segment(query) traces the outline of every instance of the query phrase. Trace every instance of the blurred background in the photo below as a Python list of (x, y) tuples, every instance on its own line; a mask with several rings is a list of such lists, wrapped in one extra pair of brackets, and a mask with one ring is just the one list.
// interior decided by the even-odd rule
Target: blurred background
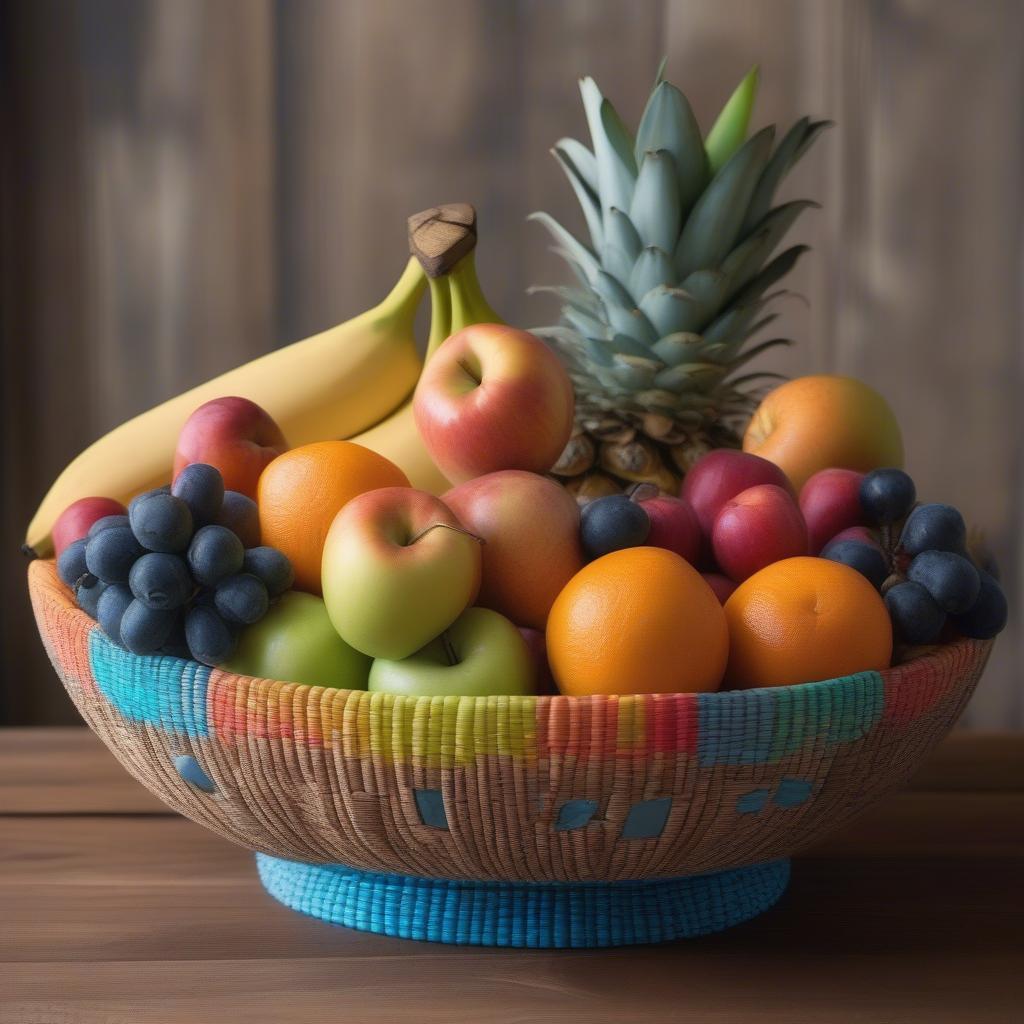
[(406, 259), (405, 217), (440, 202), (470, 200), (479, 210), (479, 274), (493, 306), (523, 327), (551, 322), (557, 311), (525, 288), (564, 280), (565, 271), (527, 214), (540, 208), (578, 225), (572, 194), (547, 150), (559, 137), (586, 133), (575, 79), (589, 73), (634, 127), (662, 56), (705, 127), (738, 80), (756, 62), (764, 76), (754, 126), (810, 114), (838, 122), (786, 182), (786, 197), (815, 197), (825, 208), (804, 216), (792, 236), (814, 247), (788, 282), (808, 299), (782, 307), (785, 331), (799, 344), (770, 366), (787, 373), (834, 371), (862, 376), (891, 399), (904, 426), (910, 469), (924, 498), (956, 503), (991, 539), (1011, 601), (1011, 618), (963, 727), (1024, 728), (1021, 529), (1024, 500), (1024, 351), (1022, 347), (1022, 182), (1024, 178), (1024, 5), (1017, 0), (293, 0), (8, 0), (0, 6), (2, 281), (0, 300), (3, 417), (0, 603), (3, 725), (78, 721), (46, 659), (29, 611), (20, 544), (27, 522), (51, 480), (78, 451), (121, 420), (251, 357), (349, 318), (383, 296)]

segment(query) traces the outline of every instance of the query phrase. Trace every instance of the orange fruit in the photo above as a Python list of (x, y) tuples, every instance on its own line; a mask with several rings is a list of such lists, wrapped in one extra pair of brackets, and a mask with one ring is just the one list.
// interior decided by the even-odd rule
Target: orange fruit
[(893, 640), (891, 621), (881, 596), (859, 572), (845, 565), (819, 558), (793, 557), (769, 565), (744, 581), (726, 602), (725, 612), (730, 634), (730, 653), (726, 679), (728, 686), (743, 688), (786, 685), (837, 678), (870, 669), (881, 670), (890, 666)]
[(729, 646), (724, 612), (711, 588), (692, 566), (675, 553), (656, 547), (636, 547), (613, 552), (588, 564), (570, 580), (557, 597), (548, 617), (546, 638), (549, 661), (560, 691), (570, 695), (692, 692), (718, 689), (726, 666)]
[(825, 468), (845, 468), (865, 472), (878, 468), (903, 466), (903, 447), (901, 431), (893, 411), (883, 396), (863, 382), (854, 378), (832, 375), (810, 375), (789, 380), (769, 393), (752, 416), (743, 440), (743, 450), (773, 462), (785, 472), (797, 493), (813, 474)]
[(304, 445), (281, 454), (265, 467), (258, 481), (258, 500), (261, 542), (279, 549), (290, 559), (295, 573), (295, 588), (321, 596), (321, 562), (326, 535), (337, 513), (351, 498), (378, 488), (411, 486), (404, 473), (388, 459), (355, 443), (339, 440), (331, 440)]

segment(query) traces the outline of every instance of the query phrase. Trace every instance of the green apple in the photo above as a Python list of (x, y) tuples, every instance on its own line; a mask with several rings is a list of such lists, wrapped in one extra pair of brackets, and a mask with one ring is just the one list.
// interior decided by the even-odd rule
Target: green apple
[(376, 659), (370, 669), (369, 690), (409, 696), (463, 696), (526, 695), (535, 693), (535, 674), (533, 662), (526, 643), (517, 627), (502, 615), (489, 609), (474, 607), (465, 611), (446, 632), (412, 655), (401, 660)]
[(222, 668), (240, 674), (289, 682), (349, 689), (366, 689), (371, 659), (348, 645), (339, 637), (330, 620), (324, 601), (314, 595), (298, 591), (287, 591), (269, 610), (263, 619), (242, 631), (235, 654)]
[(436, 496), (412, 488), (390, 487), (369, 491), (349, 501), (334, 518), (324, 546), (322, 565), (323, 596), (334, 628), (349, 645), (374, 658), (401, 659), (415, 653), (448, 628), (475, 600), (481, 583), (481, 540), (467, 532), (452, 511)]

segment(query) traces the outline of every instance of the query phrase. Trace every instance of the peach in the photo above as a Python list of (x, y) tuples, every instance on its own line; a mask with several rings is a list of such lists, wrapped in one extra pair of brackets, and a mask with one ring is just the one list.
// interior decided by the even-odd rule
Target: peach
[(527, 627), (519, 627), (519, 631), (527, 646), (534, 669), (535, 691), (538, 695), (558, 695), (558, 690), (548, 661), (545, 634), (541, 631)]
[(744, 451), (764, 457), (781, 467), (798, 491), (815, 472), (830, 467), (846, 468), (864, 472), (883, 467), (901, 467), (903, 462), (903, 446), (900, 428), (890, 406), (880, 394), (866, 384), (853, 378), (829, 375), (815, 375), (793, 379), (768, 394), (753, 415), (743, 441)]
[(702, 543), (702, 533), (700, 523), (692, 506), (684, 499), (663, 495), (640, 501), (641, 506), (648, 514), (650, 521), (650, 529), (645, 543), (649, 546), (661, 547), (675, 552), (691, 564), (696, 565), (700, 555)]
[(517, 625), (543, 630), (552, 604), (566, 583), (582, 568), (584, 559), (580, 543), (580, 511), (573, 497), (561, 486), (544, 477), (524, 471), (506, 470), (479, 477), (448, 491), (442, 499), (468, 530), (482, 538), (483, 577), (477, 604), (502, 613)]
[(222, 397), (202, 404), (192, 413), (180, 432), (174, 459), (173, 472), (175, 479), (184, 467), (192, 463), (204, 463), (215, 466), (222, 474), (226, 490), (239, 492), (255, 499), (257, 494), (257, 482), (263, 469), (268, 463), (289, 448), (279, 427), (267, 412), (249, 399), (238, 397)]
[(426, 448), (443, 474), (455, 484), (495, 471), (515, 469), (544, 473), (556, 463), (570, 437), (574, 408), (572, 383), (560, 361), (538, 337), (505, 325), (476, 324), (458, 332), (445, 340), (425, 366), (413, 399), (414, 416)]
[(681, 495), (693, 508), (705, 537), (710, 538), (715, 518), (725, 503), (746, 489), (761, 484), (772, 484), (791, 491), (789, 481), (779, 467), (763, 458), (733, 449), (716, 449), (703, 456), (693, 465), (684, 478)]
[(723, 606), (737, 587), (737, 583), (721, 573), (707, 572), (701, 574)]
[(738, 583), (768, 565), (786, 558), (807, 555), (807, 529), (799, 509), (789, 492), (773, 483), (748, 488), (726, 503), (715, 518), (712, 534), (712, 544), (716, 561), (725, 574)]
[(827, 468), (819, 471), (810, 477), (800, 491), (799, 506), (807, 525), (810, 555), (817, 555), (836, 534), (850, 527), (862, 525), (863, 519), (859, 496), (860, 484), (864, 474), (854, 470), (838, 468)]
[(55, 558), (59, 558), (62, 553), (71, 543), (86, 536), (92, 525), (100, 519), (108, 516), (128, 514), (126, 507), (114, 499), (103, 497), (85, 497), (74, 502), (63, 511), (54, 524), (52, 531)]

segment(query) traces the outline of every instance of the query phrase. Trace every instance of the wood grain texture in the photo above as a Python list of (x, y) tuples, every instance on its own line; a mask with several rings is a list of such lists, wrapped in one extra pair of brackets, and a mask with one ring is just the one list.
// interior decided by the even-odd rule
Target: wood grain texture
[[(1024, 936), (1017, 921), (1024, 897), (1020, 864), (1024, 854), (1024, 781), (1012, 771), (1024, 758), (1020, 737), (955, 737), (944, 743), (923, 775), (930, 788), (892, 797), (839, 835), (796, 860), (792, 886), (777, 909), (738, 929), (694, 942), (591, 953), (465, 949), (395, 940), (334, 928), (283, 909), (259, 888), (250, 854), (175, 816), (134, 817), (117, 797), (109, 814), (52, 818), (53, 797), (26, 773), (32, 754), (54, 777), (96, 776), (98, 792), (110, 792), (98, 769), (109, 756), (86, 730), (0, 732), (0, 778), (14, 778), (15, 807), (29, 809), (38, 795), (43, 814), (0, 815), (0, 1019), (3, 1024), (169, 1024), (210, 1020), (256, 1024), (337, 1018), (370, 1022), (471, 1020), (483, 1024), (534, 1021), (603, 1022), (779, 1022), (1007, 1022), (1023, 998)], [(965, 769), (984, 798), (961, 790)]]
[(954, 501), (990, 535), (1011, 601), (1012, 620), (965, 721), (975, 728), (1024, 727), (1024, 551), (1018, 538), (1024, 517), (1024, 362), (1020, 359), (1023, 123), (1019, 115), (1024, 6), (1014, 0), (771, 0), (509, 0), (345, 0), (227, 0), (213, 5), (198, 0), (43, 0), (4, 6), (0, 18), (5, 89), (0, 111), (16, 142), (4, 155), (3, 379), (2, 643), (20, 672), (5, 701), (8, 721), (74, 721), (32, 635), (16, 554), (21, 532), (46, 485), (81, 445), (134, 411), (230, 365), (348, 318), (382, 297), (406, 258), (405, 217), (440, 202), (471, 201), (480, 212), (480, 279), (495, 308), (511, 321), (534, 326), (556, 315), (548, 299), (524, 294), (528, 284), (564, 281), (566, 270), (526, 215), (537, 208), (579, 227), (573, 196), (547, 150), (560, 136), (586, 137), (575, 78), (592, 73), (629, 123), (636, 122), (661, 55), (705, 125), (749, 66), (761, 63), (763, 82), (755, 123), (790, 123), (804, 111), (838, 121), (794, 172), (782, 198), (806, 195), (825, 204), (802, 218), (792, 237), (813, 246), (789, 282), (803, 297), (782, 304), (782, 327), (800, 344), (776, 359), (784, 373), (834, 370), (861, 375), (893, 399), (906, 433), (909, 464), (925, 497)]

